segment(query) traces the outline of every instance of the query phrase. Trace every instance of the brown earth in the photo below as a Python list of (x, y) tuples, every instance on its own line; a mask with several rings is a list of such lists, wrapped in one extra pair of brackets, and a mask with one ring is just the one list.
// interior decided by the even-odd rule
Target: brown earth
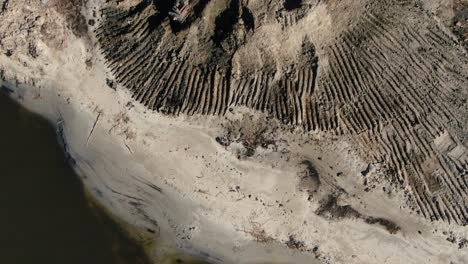
[[(183, 26), (176, 24), (167, 17), (169, 5), (162, 1), (109, 1), (101, 10), (103, 20), (96, 29), (96, 35), (109, 66), (119, 84), (132, 91), (134, 98), (152, 110), (171, 115), (187, 114), (223, 115), (232, 107), (245, 106), (265, 113), (279, 120), (287, 126), (301, 128), (304, 133), (316, 133), (347, 138), (359, 149), (363, 158), (371, 164), (380, 164), (388, 182), (406, 190), (408, 203), (418, 213), (427, 218), (466, 225), (468, 221), (468, 106), (468, 62), (465, 51), (450, 30), (439, 22), (436, 15), (428, 12), (419, 1), (399, 1), (395, 0), (373, 1), (338, 0), (318, 1), (242, 1), (236, 0), (194, 1), (191, 15)], [(466, 5), (454, 5), (455, 13), (452, 30), (466, 43)]]

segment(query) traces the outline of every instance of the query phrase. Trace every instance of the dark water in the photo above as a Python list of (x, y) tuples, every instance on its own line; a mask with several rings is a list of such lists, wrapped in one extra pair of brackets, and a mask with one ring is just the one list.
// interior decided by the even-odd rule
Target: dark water
[(61, 149), (56, 140), (55, 130), (43, 119), (27, 111), (0, 93), (0, 264), (68, 264), (147, 263), (142, 250), (124, 235), (116, 225), (102, 214), (92, 210), (84, 195), (80, 181), (65, 161)]

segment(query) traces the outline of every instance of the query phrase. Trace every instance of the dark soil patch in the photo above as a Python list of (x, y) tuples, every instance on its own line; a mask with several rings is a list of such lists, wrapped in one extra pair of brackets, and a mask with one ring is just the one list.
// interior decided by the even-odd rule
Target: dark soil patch
[(284, 3), (284, 8), (288, 11), (290, 11), (301, 7), (302, 3), (302, 0), (285, 0)]
[(0, 14), (2, 14), (6, 12), (8, 8), (9, 4), (9, 0), (3, 0), (2, 7), (0, 11)]
[(387, 219), (380, 218), (376, 218), (369, 216), (365, 218), (365, 222), (369, 224), (378, 224), (384, 227), (388, 231), (392, 234), (396, 234), (401, 228), (398, 226), (393, 222)]
[(239, 15), (239, 4), (240, 6), (239, 0), (231, 0), (229, 7), (216, 17), (215, 22), (215, 32), (213, 37), (213, 41), (217, 44), (219, 44), (223, 41), (233, 32), (234, 28), (238, 21)]
[(453, 19), (452, 20), (452, 30), (455, 35), (459, 38), (463, 46), (468, 50), (468, 2), (458, 1), (454, 4), (454, 11), (455, 15)]
[(54, 3), (54, 7), (59, 13), (63, 14), (66, 19), (67, 24), (70, 29), (75, 36), (80, 37), (87, 35), (88, 31), (88, 26), (87, 22), (85, 18), (81, 12), (81, 9), (83, 5), (83, 0), (56, 0)]
[(247, 31), (254, 30), (255, 28), (255, 20), (253, 15), (250, 9), (246, 7), (243, 7), (242, 10), (242, 15), (241, 17), (244, 22), (245, 28)]
[(362, 218), (362, 216), (359, 212), (354, 209), (349, 205), (343, 205), (345, 206), (338, 205), (337, 201), (337, 197), (333, 195), (329, 195), (320, 202), (320, 207), (314, 212), (318, 215), (326, 218), (332, 220), (332, 219), (339, 220), (346, 218)]
[(369, 216), (364, 215), (359, 212), (353, 208), (349, 205), (342, 206), (337, 204), (337, 197), (333, 195), (329, 195), (324, 199), (320, 202), (320, 206), (315, 213), (320, 216), (324, 217), (330, 220), (340, 220), (345, 218), (349, 218), (362, 219), (365, 223), (372, 224), (378, 224), (385, 228), (388, 232), (392, 234), (396, 234), (401, 228), (395, 223), (387, 219)]

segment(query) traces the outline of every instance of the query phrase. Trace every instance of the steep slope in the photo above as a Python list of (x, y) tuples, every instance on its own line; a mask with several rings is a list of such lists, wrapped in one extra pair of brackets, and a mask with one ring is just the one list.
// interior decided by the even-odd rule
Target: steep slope
[(152, 110), (171, 115), (187, 114), (224, 115), (231, 107), (244, 106), (266, 113), (287, 125), (303, 129), (304, 133), (322, 133), (346, 138), (354, 143), (367, 163), (377, 165), (384, 172), (386, 181), (407, 191), (407, 203), (425, 218), (466, 225), (468, 220), (468, 106), (468, 62), (465, 51), (457, 42), (456, 37), (417, 1), (357, 1), (353, 0), (337, 1), (279, 1), (240, 1), (236, 0), (194, 1), (192, 17), (182, 26), (170, 21), (166, 11), (171, 7), (163, 1), (109, 1), (101, 11), (103, 19), (95, 31), (102, 50), (117, 82), (132, 91), (134, 98)]

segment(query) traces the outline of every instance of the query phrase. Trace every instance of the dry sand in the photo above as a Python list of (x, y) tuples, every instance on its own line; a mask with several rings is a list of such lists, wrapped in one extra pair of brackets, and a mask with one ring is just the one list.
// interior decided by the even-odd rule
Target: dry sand
[[(74, 167), (93, 196), (107, 208), (127, 222), (148, 231), (159, 242), (147, 249), (155, 261), (176, 251), (202, 257), (215, 263), (468, 263), (468, 248), (458, 245), (468, 234), (466, 227), (441, 221), (430, 221), (416, 214), (407, 206), (404, 191), (380, 180), (378, 165), (371, 166), (359, 156), (352, 142), (346, 138), (319, 132), (309, 133), (286, 126), (260, 112), (241, 106), (235, 107), (224, 116), (167, 116), (150, 110), (134, 101), (129, 92), (117, 83), (112, 83), (116, 90), (110, 88), (106, 79), (113, 80), (93, 36), (79, 38), (68, 29), (63, 15), (56, 11), (53, 1), (10, 1), (8, 11), (2, 15), (0, 57), (1, 85), (11, 89), (11, 96), (26, 107), (46, 117), (57, 126), (67, 152), (74, 159)], [(255, 146), (253, 155), (237, 138), (259, 135), (266, 148)], [(89, 17), (101, 1), (88, 1), (84, 13)], [(366, 179), (376, 186), (370, 191), (365, 184)], [(232, 141), (227, 147), (218, 142), (223, 139)], [(43, 24), (55, 31), (47, 33)], [(11, 56), (6, 56), (7, 50), (13, 50)]]

